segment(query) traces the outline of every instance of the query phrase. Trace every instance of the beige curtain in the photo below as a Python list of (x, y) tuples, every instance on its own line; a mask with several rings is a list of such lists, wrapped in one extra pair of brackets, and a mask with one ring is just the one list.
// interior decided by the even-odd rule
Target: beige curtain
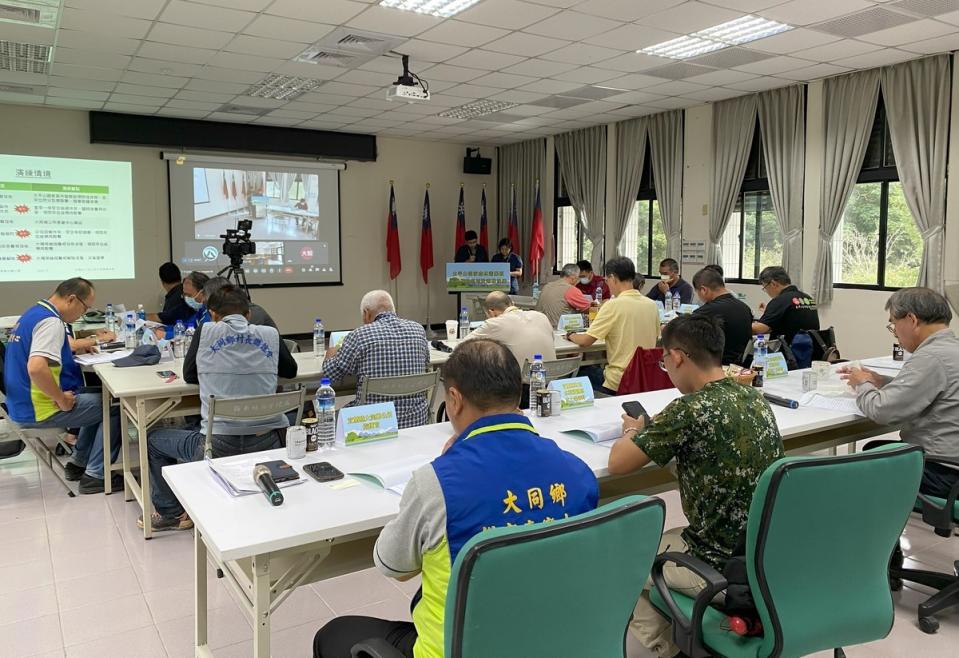
[(524, 280), (531, 281), (531, 269), (525, 266), (531, 232), (533, 211), (537, 181), (542, 181), (546, 171), (546, 139), (542, 138), (497, 147), (497, 202), (498, 216), (496, 226), (499, 233), (490, 236), (490, 250), (494, 253), (499, 239), (508, 236), (509, 217), (511, 201), (510, 187), (515, 185), (518, 229), (520, 244), (513, 246), (513, 251), (524, 260)]
[(756, 94), (719, 102), (713, 105), (713, 149), (714, 171), (709, 218), (709, 243), (707, 251), (707, 263), (722, 263), (721, 241), (743, 182), (756, 121), (757, 103)]
[(606, 126), (596, 126), (555, 136), (555, 143), (560, 169), (566, 189), (577, 216), (593, 246), (590, 258), (594, 271), (601, 272), (604, 264), (606, 155), (607, 151)]
[(620, 243), (624, 237), (625, 231), (637, 197), (643, 171), (647, 137), (648, 118), (644, 117), (616, 123), (616, 148), (617, 152), (616, 167), (615, 207), (611, 209), (609, 215), (613, 233), (616, 255), (623, 255), (620, 250)]
[(656, 193), (667, 241), (667, 256), (681, 262), (682, 236), (682, 196), (683, 174), (683, 128), (684, 115), (682, 109), (653, 115), (650, 117), (649, 132), (652, 171)]

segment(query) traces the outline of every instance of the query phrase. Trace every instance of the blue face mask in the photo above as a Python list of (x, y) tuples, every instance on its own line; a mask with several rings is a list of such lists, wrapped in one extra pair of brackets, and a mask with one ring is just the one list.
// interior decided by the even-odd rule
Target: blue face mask
[(195, 311), (199, 311), (202, 306), (203, 305), (193, 297), (185, 296), (184, 299), (189, 307)]

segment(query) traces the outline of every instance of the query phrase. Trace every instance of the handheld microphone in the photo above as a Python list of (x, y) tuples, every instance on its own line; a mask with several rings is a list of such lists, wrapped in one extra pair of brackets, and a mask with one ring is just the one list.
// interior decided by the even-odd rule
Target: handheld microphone
[(285, 501), (282, 493), (277, 486), (268, 467), (258, 463), (253, 470), (253, 478), (272, 506), (279, 506)]
[(792, 409), (796, 409), (799, 407), (799, 403), (794, 400), (785, 398), (769, 393), (762, 393), (765, 399), (772, 404)]

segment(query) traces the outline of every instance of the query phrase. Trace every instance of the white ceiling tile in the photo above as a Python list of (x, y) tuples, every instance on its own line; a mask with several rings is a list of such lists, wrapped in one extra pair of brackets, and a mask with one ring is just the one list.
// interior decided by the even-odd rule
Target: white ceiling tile
[(317, 113), (313, 112), (291, 110), (284, 108), (274, 110), (269, 112), (268, 116), (272, 116), (284, 118), (293, 118), (298, 119), (301, 121), (315, 117)]
[(532, 77), (498, 72), (483, 76), (472, 81), (474, 84), (511, 89), (537, 81)]
[(282, 59), (259, 56), (253, 56), (221, 51), (212, 57), (208, 64), (212, 66), (226, 68), (232, 68), (242, 70), (266, 72), (272, 71), (285, 62)]
[(305, 48), (304, 44), (298, 42), (284, 41), (245, 35), (238, 35), (223, 48), (228, 52), (256, 56), (262, 56), (283, 59), (290, 59), (301, 53)]
[(336, 94), (323, 91), (321, 92), (312, 92), (301, 95), (296, 101), (292, 101), (288, 105), (292, 107), (304, 107), (308, 104), (319, 105), (328, 105), (337, 106), (351, 102), (358, 97), (354, 95), (350, 95)]
[(594, 84), (610, 80), (614, 78), (621, 77), (619, 72), (593, 67), (581, 67), (562, 74), (560, 78), (564, 81), (578, 82), (584, 84)]
[(446, 64), (438, 64), (427, 69), (421, 74), (429, 81), (436, 80), (458, 82), (467, 82), (485, 74), (483, 70), (453, 66)]
[(636, 21), (644, 16), (670, 8), (683, 3), (684, 0), (582, 0), (574, 7), (576, 11), (626, 22)]
[(446, 20), (439, 25), (419, 35), (418, 38), (442, 43), (471, 47), (478, 47), (509, 34), (508, 30), (499, 28), (462, 22), (455, 20)]
[(257, 16), (243, 31), (246, 34), (266, 38), (297, 42), (304, 44), (312, 43), (323, 37), (334, 29), (333, 25), (312, 22), (277, 16), (265, 15)]
[(610, 59), (602, 61), (599, 65), (603, 68), (611, 69), (622, 72), (638, 72), (643, 71), (667, 64), (675, 62), (675, 60), (647, 55), (642, 53), (637, 53), (632, 52)]
[(371, 6), (361, 13), (348, 20), (347, 25), (355, 28), (374, 31), (382, 33), (410, 37), (421, 33), (440, 23), (444, 19), (419, 13), (378, 6)]
[(133, 57), (128, 67), (129, 70), (145, 73), (164, 75), (170, 75), (184, 77), (191, 77), (197, 74), (202, 69), (202, 65), (137, 57)]
[(348, 0), (276, 0), (266, 8), (266, 14), (276, 15), (300, 20), (313, 21), (330, 24), (342, 24), (365, 9), (368, 5)]
[(521, 32), (514, 32), (504, 37), (485, 45), (486, 49), (494, 51), (529, 57), (534, 57), (560, 48), (569, 45), (569, 41)]
[(398, 69), (394, 74), (381, 73), (377, 72), (358, 70), (352, 70), (347, 72), (336, 78), (336, 82), (343, 82), (384, 88), (394, 82), (402, 70)]
[(714, 102), (744, 95), (744, 92), (723, 87), (712, 87), (707, 89), (683, 95), (682, 98), (686, 98), (703, 102)]
[(683, 79), (689, 82), (713, 86), (719, 86), (734, 82), (741, 82), (755, 77), (755, 74), (734, 70), (719, 70), (717, 71), (695, 76)]
[(896, 46), (924, 39), (934, 38), (959, 32), (959, 28), (929, 19), (924, 19), (862, 36), (860, 40), (885, 46)]
[(340, 67), (330, 66), (326, 66), (301, 62), (286, 61), (279, 64), (272, 70), (272, 72), (285, 75), (290, 75), (322, 80), (335, 78), (343, 73), (344, 69)]
[(932, 54), (950, 52), (959, 49), (959, 34), (954, 34), (943, 37), (939, 37), (934, 39), (924, 40), (911, 44), (901, 45), (901, 49), (920, 54)]
[(4, 23), (0, 21), (0, 39), (13, 42), (18, 42), (35, 44), (40, 45), (53, 45), (57, 35), (57, 31), (44, 27), (8, 22)]
[(184, 88), (190, 90), (222, 94), (231, 94), (235, 95), (245, 93), (250, 86), (248, 83), (228, 82), (220, 80), (210, 80), (195, 78), (187, 83)]
[(176, 99), (197, 101), (222, 104), (230, 102), (234, 96), (230, 94), (219, 94), (207, 92), (184, 90), (180, 90), (175, 97)]
[(111, 14), (149, 19), (155, 19), (167, 0), (137, 0), (133, 3), (129, 0), (65, 0), (65, 6), (98, 11)]
[(132, 18), (94, 10), (88, 11), (68, 7), (61, 12), (60, 28), (102, 34), (107, 34), (111, 36), (141, 39), (145, 36), (151, 25), (151, 21), (138, 18)]
[(118, 69), (107, 69), (53, 62), (52, 73), (59, 76), (106, 81), (116, 81), (119, 77), (121, 73)]
[(862, 54), (880, 49), (880, 46), (866, 43), (852, 39), (844, 39), (832, 43), (804, 50), (794, 52), (793, 56), (809, 60), (828, 63), (838, 59)]
[(744, 47), (765, 52), (780, 54), (787, 54), (838, 41), (839, 37), (803, 28), (793, 30), (745, 44)]
[(589, 44), (579, 43), (574, 43), (569, 46), (553, 51), (542, 56), (545, 59), (575, 64), (590, 64), (600, 62), (623, 54), (622, 50), (617, 50)]
[(302, 122), (302, 120), (297, 118), (289, 118), (269, 116), (262, 116), (255, 119), (252, 123), (260, 125), (291, 126), (295, 126)]
[(239, 11), (235, 9), (178, 0), (172, 0), (158, 18), (162, 22), (193, 27), (233, 32), (239, 32), (255, 18), (257, 14), (247, 11)]
[(114, 69), (125, 69), (132, 58), (128, 55), (115, 54), (103, 51), (73, 49), (71, 48), (58, 48), (55, 52), (55, 60), (63, 63)]
[(679, 34), (658, 29), (649, 26), (637, 24), (627, 24), (584, 40), (588, 43), (623, 50), (634, 51), (655, 44), (678, 38)]
[(202, 80), (209, 80), (213, 81), (252, 84), (263, 78), (263, 72), (235, 69), (228, 69), (210, 66), (205, 66), (197, 73), (195, 77)]
[(690, 1), (667, 9), (640, 17), (635, 22), (682, 34), (687, 34), (741, 17), (743, 13), (717, 7), (694, 1)]
[(80, 89), (63, 88), (55, 87), (49, 87), (47, 90), (47, 95), (56, 97), (102, 101), (106, 101), (109, 97), (110, 93), (106, 91), (96, 91)]
[(128, 94), (112, 93), (110, 99), (110, 103), (123, 103), (145, 107), (157, 108), (165, 103), (167, 98), (163, 98)]
[(385, 98), (362, 97), (356, 99), (349, 103), (349, 106), (354, 107), (358, 107), (366, 109), (377, 109), (383, 111), (391, 110), (397, 107), (396, 103), (385, 100)]
[(121, 94), (125, 94), (158, 98), (171, 98), (177, 93), (177, 89), (173, 89), (166, 87), (156, 87), (144, 85), (139, 85), (121, 82), (116, 85), (114, 93)]
[(615, 89), (634, 90), (644, 90), (651, 86), (663, 84), (665, 79), (641, 74), (630, 74), (606, 80), (601, 86)]
[(53, 107), (77, 109), (98, 110), (103, 107), (104, 101), (72, 98), (56, 96), (48, 96), (45, 101), (45, 104)]
[(804, 82), (849, 72), (850, 68), (831, 64), (821, 63), (791, 71), (778, 73), (777, 77)]
[[(461, 46), (446, 44), (418, 39), (413, 39), (400, 46), (397, 51), (410, 56), (411, 67), (415, 70), (417, 66), (421, 66), (424, 63), (434, 63), (443, 62), (466, 52), (468, 48)], [(390, 70), (400, 70), (400, 64), (397, 59), (391, 59)]]
[(881, 50), (852, 57), (838, 60), (833, 63), (842, 66), (859, 69), (870, 68), (888, 65), (912, 59), (915, 59), (915, 54), (892, 48), (886, 48)]
[(249, 107), (276, 109), (285, 105), (286, 101), (275, 99), (249, 96), (244, 94), (240, 94), (231, 99), (230, 103), (242, 106)]
[(499, 100), (514, 103), (531, 103), (539, 100), (543, 98), (545, 94), (515, 89), (510, 89), (489, 97), (493, 100)]
[(556, 62), (534, 58), (503, 69), (503, 72), (539, 77), (556, 76), (578, 67), (574, 64)]
[(173, 118), (192, 119), (203, 119), (208, 116), (209, 112), (201, 110), (194, 110), (171, 108), (164, 107), (156, 112), (157, 115), (168, 116)]
[(744, 12), (753, 13), (782, 3), (783, 0), (704, 0), (709, 4), (733, 10)]
[(642, 116), (646, 116), (664, 111), (660, 108), (640, 105), (633, 105), (616, 109), (611, 111), (611, 114), (624, 118), (632, 118)]
[(649, 101), (662, 99), (663, 96), (644, 91), (631, 91), (608, 97), (606, 100), (612, 103), (631, 105), (643, 104)]
[[(236, 9), (245, 11), (258, 12), (263, 10), (270, 4), (271, 0), (196, 0), (205, 4)], [(324, 3), (330, 0), (323, 0)]]
[(875, 6), (866, 0), (792, 0), (792, 1), (756, 12), (762, 16), (777, 21), (796, 26), (803, 26), (825, 21)]
[(572, 90), (582, 86), (582, 83), (574, 81), (568, 81), (553, 79), (544, 79), (521, 87), (523, 91), (527, 91), (535, 93), (548, 94), (556, 94)]
[(182, 77), (150, 74), (146, 73), (131, 71), (126, 71), (121, 77), (121, 81), (125, 83), (175, 89), (181, 88), (188, 82), (188, 78)]
[(222, 121), (234, 123), (251, 123), (256, 117), (252, 115), (237, 114), (224, 112), (214, 112), (208, 115), (207, 119), (213, 121)]
[(149, 41), (163, 43), (187, 46), (199, 48), (214, 48), (218, 49), (224, 47), (233, 37), (232, 33), (157, 22), (150, 31), (147, 38)]
[(216, 50), (194, 48), (149, 42), (145, 41), (137, 52), (138, 56), (148, 58), (195, 64), (206, 64), (216, 54)]
[(93, 50), (98, 50), (118, 54), (133, 54), (141, 44), (139, 40), (92, 33), (82, 31), (61, 29), (57, 31), (57, 47)]
[(674, 96), (686, 94), (695, 91), (701, 91), (707, 88), (707, 85), (702, 85), (684, 81), (676, 80), (644, 88), (643, 90), (650, 93), (668, 96)]
[(814, 62), (796, 57), (788, 56), (779, 56), (737, 67), (736, 70), (745, 72), (750, 74), (767, 75), (774, 75), (785, 71), (794, 70), (813, 64)]
[(80, 89), (96, 91), (112, 91), (115, 86), (115, 82), (104, 80), (94, 80), (53, 75), (48, 78), (48, 84), (52, 87)]
[(774, 77), (764, 76), (741, 82), (733, 83), (726, 85), (728, 88), (750, 92), (785, 87), (790, 85), (792, 81)]
[(541, 21), (558, 12), (556, 7), (547, 7), (517, 0), (485, 0), (457, 15), (461, 20), (479, 24), (510, 29), (520, 29)]
[(381, 111), (373, 109), (353, 107), (349, 106), (342, 106), (327, 113), (326, 116), (335, 117), (342, 117), (351, 118), (355, 120), (362, 118), (371, 117), (381, 114)]
[(941, 14), (935, 17), (937, 20), (948, 23), (954, 25), (959, 25), (959, 11), (955, 11)]
[(675, 96), (677, 97), (667, 97), (660, 100), (650, 101), (647, 105), (660, 111), (674, 109), (680, 109), (692, 106), (698, 104), (696, 101), (681, 97)]
[[(477, 99), (490, 97), (498, 93), (502, 92), (503, 89), (472, 84), (461, 84), (443, 92), (440, 96), (452, 96), (456, 97)], [(415, 108), (411, 107), (406, 109), (412, 112)]]
[(376, 86), (353, 84), (334, 81), (330, 81), (323, 84), (316, 92), (320, 94), (336, 94), (346, 96), (353, 96), (355, 97), (364, 96), (380, 90)]
[(611, 31), (622, 23), (608, 19), (572, 11), (563, 11), (525, 28), (525, 32), (575, 41), (583, 40), (601, 33)]
[(121, 102), (109, 102), (103, 105), (103, 111), (138, 114), (154, 114), (157, 108)]
[(462, 66), (475, 68), (490, 71), (498, 70), (519, 63), (525, 59), (521, 56), (502, 53), (479, 49), (473, 49), (463, 54), (448, 60), (448, 64), (456, 66)]
[(176, 99), (172, 99), (164, 106), (169, 108), (211, 112), (222, 104), (220, 103), (214, 103)]

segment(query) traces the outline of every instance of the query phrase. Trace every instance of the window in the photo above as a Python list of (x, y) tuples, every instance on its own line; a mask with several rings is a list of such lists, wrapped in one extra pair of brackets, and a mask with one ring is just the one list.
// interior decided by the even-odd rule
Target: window
[(639, 191), (619, 246), (620, 253), (632, 258), (636, 267), (637, 274), (648, 276), (658, 276), (658, 265), (666, 256), (666, 237), (654, 186), (651, 164), (650, 146), (647, 140), (643, 171)]
[(833, 239), (833, 264), (834, 282), (839, 287), (890, 289), (917, 285), (922, 256), (922, 240), (913, 218), (906, 204), (895, 161), (883, 100), (881, 94), (861, 170)]
[(770, 195), (760, 127), (757, 120), (741, 190), (721, 241), (723, 268), (728, 280), (755, 281), (764, 267), (781, 264), (783, 251), (782, 236)]
[(592, 252), (592, 245), (582, 225), (577, 219), (575, 210), (572, 206), (562, 178), (558, 156), (555, 161), (554, 234), (554, 243), (556, 247), (556, 262), (554, 268), (554, 273), (558, 273), (559, 269), (566, 264), (589, 258)]

